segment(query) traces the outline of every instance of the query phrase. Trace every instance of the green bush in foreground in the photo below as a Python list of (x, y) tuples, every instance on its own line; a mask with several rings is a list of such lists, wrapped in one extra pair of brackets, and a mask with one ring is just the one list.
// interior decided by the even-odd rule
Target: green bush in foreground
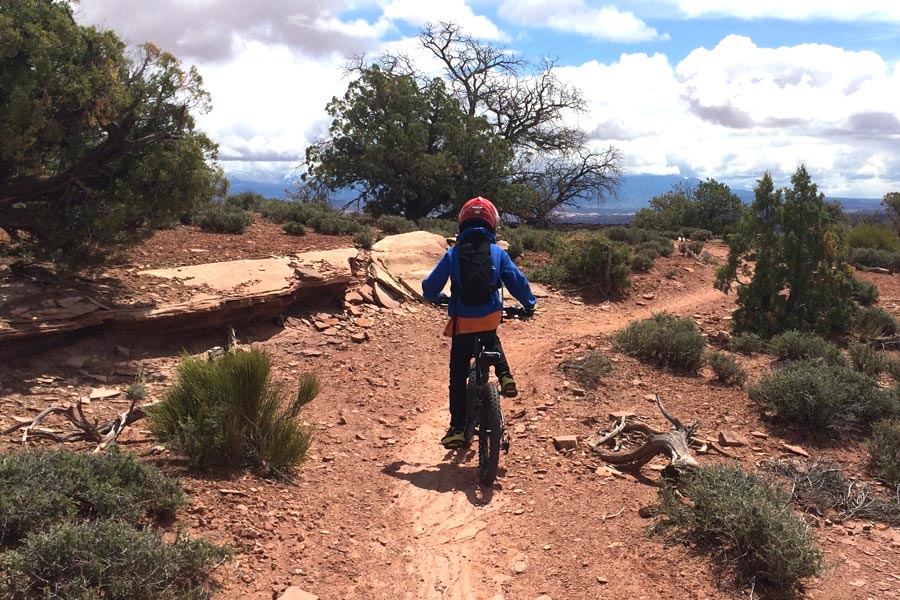
[(886, 354), (866, 344), (851, 344), (849, 348), (850, 362), (854, 369), (871, 377), (875, 378), (888, 369), (888, 359)]
[(729, 348), (733, 351), (745, 354), (761, 353), (766, 351), (767, 345), (765, 341), (757, 334), (752, 332), (743, 332), (734, 335), (729, 342)]
[(722, 570), (733, 570), (738, 583), (788, 591), (797, 588), (804, 579), (819, 575), (823, 569), (823, 553), (814, 546), (814, 537), (805, 522), (791, 511), (787, 494), (760, 478), (734, 466), (714, 466), (701, 469), (691, 476), (683, 493), (692, 503), (685, 503), (670, 486), (660, 490), (660, 512), (662, 517), (655, 530), (668, 531), (673, 538), (694, 543), (714, 554)]
[(282, 225), (282, 229), (286, 234), (294, 236), (303, 236), (307, 234), (307, 229), (305, 225), (296, 221), (287, 221)]
[(103, 455), (54, 451), (50, 452), (24, 452), (0, 457), (0, 547), (12, 544), (52, 523), (104, 519), (117, 519), (135, 524), (148, 516), (170, 518), (185, 499), (178, 483), (167, 478), (152, 466), (142, 463), (130, 455), (113, 452)]
[(601, 235), (597, 234), (585, 240), (576, 240), (562, 250), (556, 258), (562, 270), (564, 282), (594, 289), (605, 295), (613, 294), (628, 287), (630, 283), (628, 276), (631, 269), (631, 252), (628, 246), (618, 242), (613, 242)]
[(747, 381), (747, 372), (739, 365), (734, 357), (726, 353), (719, 351), (713, 351), (706, 353), (705, 358), (706, 364), (712, 369), (718, 380), (722, 383), (729, 385), (741, 386)]
[(189, 356), (183, 357), (177, 371), (176, 381), (166, 392), (162, 400), (148, 415), (150, 429), (159, 439), (187, 457), (193, 465), (201, 466), (217, 464), (236, 466), (248, 464), (270, 470), (278, 475), (303, 460), (311, 442), (311, 431), (297, 422), (299, 410), (319, 393), (319, 382), (313, 373), (302, 375), (296, 394), (290, 398), (285, 388), (272, 380), (270, 359), (267, 354), (254, 349), (248, 352), (229, 353), (219, 359), (210, 362)]
[(224, 560), (228, 554), (226, 550), (203, 540), (191, 540), (181, 535), (171, 544), (165, 544), (157, 533), (136, 530), (126, 523), (114, 520), (82, 524), (60, 523), (29, 536), (21, 546), (0, 556), (0, 596), (13, 600), (173, 600), (201, 599), (210, 598), (210, 590), (205, 587), (208, 567)]
[(871, 283), (854, 278), (850, 281), (852, 288), (851, 297), (862, 306), (871, 306), (879, 299), (880, 292), (877, 286)]
[(368, 226), (364, 226), (357, 232), (353, 235), (353, 241), (356, 246), (366, 249), (370, 249), (375, 241), (373, 232)]
[(868, 429), (875, 421), (900, 415), (900, 401), (895, 390), (881, 389), (873, 379), (846, 366), (829, 366), (820, 361), (801, 360), (773, 372), (751, 386), (748, 391), (752, 400), (776, 411), (779, 418), (814, 431), (821, 431), (836, 434), (848, 431), (860, 431)]
[(846, 361), (839, 347), (814, 334), (794, 330), (790, 330), (773, 337), (768, 344), (769, 353), (783, 361), (789, 361), (813, 359), (820, 359), (830, 365), (846, 365)]
[(878, 476), (892, 485), (900, 485), (900, 421), (894, 420), (883, 420), (874, 425), (869, 443), (870, 460)]
[(652, 361), (664, 367), (691, 372), (698, 370), (703, 365), (703, 352), (705, 341), (692, 320), (675, 316), (665, 313), (658, 313), (651, 318), (630, 323), (625, 329), (617, 333), (614, 337), (615, 346), (622, 352), (646, 361)]
[(593, 351), (583, 357), (576, 359), (566, 359), (560, 365), (560, 369), (568, 376), (583, 385), (590, 386), (596, 386), (604, 376), (609, 375), (613, 370), (613, 362), (599, 352)]

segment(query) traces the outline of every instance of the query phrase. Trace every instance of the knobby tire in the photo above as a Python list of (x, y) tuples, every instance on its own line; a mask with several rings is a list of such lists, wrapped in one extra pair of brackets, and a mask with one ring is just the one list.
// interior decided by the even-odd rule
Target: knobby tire
[(486, 486), (492, 485), (497, 475), (501, 447), (502, 429), (502, 416), (498, 389), (496, 384), (492, 382), (481, 387), (481, 395), (482, 403), (479, 430), (478, 456), (479, 460), (479, 478), (482, 484)]

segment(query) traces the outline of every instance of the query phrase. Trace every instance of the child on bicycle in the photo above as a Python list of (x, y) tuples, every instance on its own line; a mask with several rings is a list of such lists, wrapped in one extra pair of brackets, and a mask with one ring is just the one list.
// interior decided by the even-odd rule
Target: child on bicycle
[(499, 352), (500, 358), (494, 368), (500, 383), (500, 391), (505, 397), (517, 396), (517, 389), (496, 331), (501, 321), (503, 304), (499, 291), (502, 283), (523, 306), (526, 316), (532, 316), (537, 303), (527, 279), (512, 261), (508, 253), (496, 244), (495, 236), (498, 228), (499, 213), (491, 201), (479, 196), (466, 202), (459, 215), (459, 231), (455, 245), (448, 250), (422, 284), (425, 300), (438, 303), (447, 298), (442, 291), (449, 277), (451, 284), (451, 293), (448, 309), (450, 320), (443, 334), (451, 337), (449, 398), (450, 426), (440, 442), (447, 448), (456, 448), (465, 444), (466, 394), (466, 381), (476, 339), (480, 338), (488, 351)]

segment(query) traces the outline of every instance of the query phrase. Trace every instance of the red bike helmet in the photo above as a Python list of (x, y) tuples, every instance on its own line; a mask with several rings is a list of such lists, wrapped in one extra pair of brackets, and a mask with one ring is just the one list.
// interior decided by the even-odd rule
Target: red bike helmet
[(492, 202), (485, 198), (479, 196), (468, 200), (461, 209), (458, 220), (460, 228), (465, 221), (476, 219), (485, 222), (492, 232), (496, 233), (499, 220), (499, 214)]

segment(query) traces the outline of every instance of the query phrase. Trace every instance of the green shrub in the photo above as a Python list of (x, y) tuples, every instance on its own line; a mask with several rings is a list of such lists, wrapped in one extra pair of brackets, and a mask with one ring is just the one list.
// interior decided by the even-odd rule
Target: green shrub
[(725, 384), (740, 386), (746, 382), (747, 374), (743, 368), (738, 363), (734, 357), (721, 351), (710, 351), (705, 356), (705, 362), (713, 371), (719, 381)]
[(282, 200), (272, 199), (268, 199), (263, 201), (257, 206), (256, 211), (267, 220), (276, 224), (282, 224), (292, 219), (292, 214), (297, 203)]
[(311, 432), (296, 421), (300, 408), (314, 398), (319, 389), (316, 376), (308, 373), (302, 376), (297, 394), (289, 398), (285, 388), (272, 380), (270, 359), (264, 352), (254, 349), (248, 352), (229, 353), (213, 362), (184, 355), (178, 368), (176, 381), (166, 392), (162, 400), (148, 415), (150, 429), (159, 439), (187, 457), (193, 465), (224, 464), (234, 466), (248, 464), (283, 475), (285, 470), (297, 464), (304, 458), (311, 441)]
[(375, 225), (386, 234), (390, 235), (410, 232), (418, 230), (417, 224), (401, 216), (389, 215), (380, 215), (375, 221)]
[(861, 267), (873, 267), (887, 269), (891, 271), (896, 271), (900, 270), (900, 253), (891, 252), (884, 250), (880, 250), (869, 248), (857, 248), (851, 250), (849, 254), (849, 260), (851, 263)]
[(211, 203), (196, 213), (192, 218), (192, 224), (206, 231), (218, 233), (239, 234), (243, 233), (253, 220), (250, 213), (236, 206)]
[(627, 327), (614, 336), (614, 343), (620, 351), (645, 361), (652, 361), (664, 367), (693, 372), (702, 366), (705, 341), (692, 320), (675, 316), (665, 313), (658, 313), (651, 318), (630, 323)]
[(335, 213), (336, 214), (323, 216), (314, 224), (316, 231), (324, 235), (352, 235), (357, 233), (361, 230), (363, 226), (351, 216)]
[(900, 332), (900, 325), (896, 319), (889, 313), (881, 307), (861, 307), (852, 321), (852, 329), (861, 339), (869, 340), (887, 336), (892, 336)]
[(631, 263), (631, 270), (637, 272), (646, 272), (653, 268), (655, 256), (647, 251), (640, 251), (632, 256)]
[(457, 221), (449, 219), (432, 219), (422, 218), (416, 223), (421, 230), (426, 231), (447, 237), (452, 237), (456, 235), (458, 227)]
[(885, 369), (891, 376), (894, 379), (895, 383), (900, 383), (900, 359), (888, 359), (886, 364)]
[(820, 359), (830, 365), (846, 365), (846, 361), (839, 347), (814, 334), (794, 330), (790, 330), (777, 335), (771, 339), (768, 345), (769, 353), (783, 361), (788, 361), (808, 359)]
[(226, 204), (239, 208), (246, 211), (257, 211), (267, 199), (261, 194), (249, 191), (234, 194), (229, 194), (225, 199)]
[(880, 293), (878, 287), (871, 283), (860, 280), (855, 278), (851, 278), (851, 284), (852, 288), (851, 297), (858, 303), (863, 306), (869, 306), (874, 304), (878, 300)]
[(178, 535), (172, 544), (166, 544), (158, 533), (137, 530), (124, 522), (112, 520), (83, 524), (60, 523), (30, 535), (20, 547), (0, 556), (0, 596), (13, 600), (91, 600), (102, 598), (109, 600), (166, 600), (207, 599), (212, 593), (206, 586), (208, 568), (224, 560), (229, 555), (226, 550), (203, 540), (192, 540), (184, 535)]
[(575, 240), (561, 251), (557, 259), (562, 269), (563, 277), (566, 282), (597, 290), (603, 294), (613, 294), (630, 286), (629, 274), (631, 257), (630, 249), (621, 243), (613, 242), (600, 235), (595, 235), (585, 239)]
[(583, 357), (575, 359), (566, 359), (560, 365), (560, 369), (569, 377), (581, 384), (587, 386), (594, 387), (600, 382), (602, 378), (613, 372), (613, 364), (611, 360), (600, 353), (593, 350)]
[(368, 226), (363, 226), (353, 237), (353, 241), (356, 246), (366, 249), (371, 249), (374, 242), (374, 235), (372, 231)]
[(521, 238), (517, 237), (508, 240), (508, 249), (507, 251), (511, 259), (514, 261), (520, 257), (525, 251), (524, 246), (522, 243)]
[(766, 351), (767, 345), (765, 341), (757, 334), (752, 332), (743, 332), (733, 335), (729, 342), (729, 348), (733, 351), (746, 354), (761, 353)]
[(284, 232), (289, 235), (296, 236), (302, 236), (306, 235), (307, 231), (306, 226), (301, 223), (294, 221), (287, 221), (281, 226)]
[[(681, 237), (687, 238), (689, 240), (700, 242), (705, 242), (710, 240), (713, 236), (712, 232), (706, 229), (690, 227), (683, 227), (681, 230)], [(699, 254), (699, 251), (695, 253)]]
[(773, 372), (749, 387), (748, 393), (752, 400), (776, 412), (779, 419), (811, 430), (837, 434), (847, 431), (862, 431), (868, 429), (876, 420), (900, 415), (900, 401), (895, 390), (881, 389), (870, 377), (844, 366), (827, 365), (820, 360), (801, 360)]
[(888, 364), (888, 360), (886, 354), (864, 343), (850, 344), (849, 351), (850, 363), (853, 368), (862, 373), (874, 378), (887, 370)]
[(868, 447), (871, 462), (877, 475), (885, 481), (895, 486), (900, 485), (900, 421), (894, 420), (882, 420), (874, 425)]
[(118, 519), (134, 524), (149, 516), (169, 519), (185, 500), (178, 483), (167, 478), (152, 466), (142, 463), (130, 455), (113, 452), (104, 455), (53, 451), (49, 452), (26, 452), (0, 456), (0, 546), (9, 545), (56, 522), (107, 519)]
[(900, 242), (895, 231), (883, 225), (874, 225), (862, 223), (853, 227), (846, 235), (846, 242), (849, 247), (854, 249), (859, 248), (867, 248), (885, 251), (895, 253), (900, 251)]
[(789, 591), (799, 586), (803, 579), (819, 575), (823, 569), (823, 553), (814, 546), (814, 536), (803, 520), (790, 510), (789, 495), (770, 483), (735, 466), (717, 466), (701, 469), (690, 478), (683, 492), (691, 503), (685, 503), (672, 487), (664, 487), (660, 492), (660, 511), (662, 518), (653, 530), (667, 531), (676, 539), (692, 542), (712, 553), (721, 569), (732, 569), (739, 584), (753, 583), (757, 587)]
[(560, 251), (564, 246), (562, 238), (557, 232), (551, 230), (539, 229), (523, 226), (515, 230), (518, 234), (521, 240), (523, 248), (527, 251), (534, 251), (545, 252), (553, 255)]

